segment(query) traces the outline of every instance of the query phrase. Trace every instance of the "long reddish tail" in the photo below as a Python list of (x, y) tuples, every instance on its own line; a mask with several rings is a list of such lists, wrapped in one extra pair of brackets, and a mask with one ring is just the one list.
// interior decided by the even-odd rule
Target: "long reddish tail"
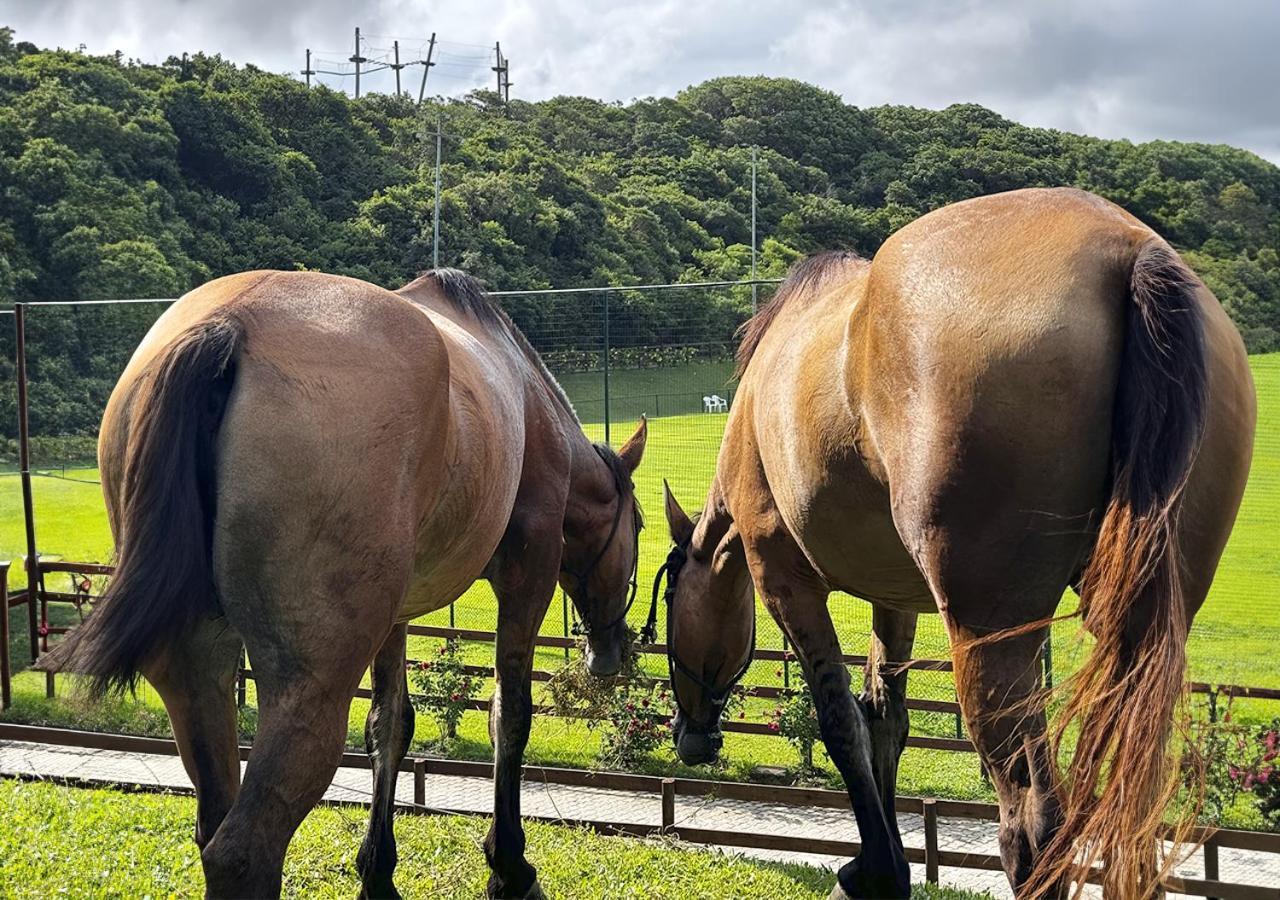
[(1185, 691), (1185, 645), (1190, 622), (1181, 584), (1176, 526), (1180, 502), (1202, 436), (1206, 403), (1206, 369), (1202, 319), (1197, 304), (1198, 280), (1164, 242), (1154, 237), (1142, 245), (1134, 261), (1112, 436), (1112, 490), (1095, 548), (1081, 581), (1083, 622), (1097, 642), (1078, 676), (1054, 731), (1055, 751), (1067, 733), (1076, 735), (1075, 751), (1064, 782), (1064, 823), (1038, 861), (1024, 894), (1035, 897), (1066, 881), (1081, 882), (1086, 869), (1099, 863), (1106, 897), (1153, 897), (1165, 869), (1159, 850), (1165, 810), (1176, 787), (1177, 765), (1169, 740), (1173, 714)]

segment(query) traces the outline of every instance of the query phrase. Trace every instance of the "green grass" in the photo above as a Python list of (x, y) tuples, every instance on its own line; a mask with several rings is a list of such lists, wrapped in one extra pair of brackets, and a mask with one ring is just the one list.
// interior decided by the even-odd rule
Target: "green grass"
[[(1250, 358), (1258, 388), (1260, 412), (1254, 463), (1244, 503), (1208, 602), (1197, 618), (1190, 641), (1191, 674), (1198, 680), (1280, 687), (1280, 669), (1274, 663), (1274, 648), (1280, 645), (1280, 552), (1276, 540), (1280, 511), (1280, 353)], [(638, 496), (650, 519), (642, 540), (641, 581), (644, 588), (668, 549), (660, 498), (664, 476), (690, 511), (700, 507), (711, 478), (725, 416), (693, 414), (653, 419), (646, 458), (636, 476)], [(98, 487), (45, 476), (34, 481), (41, 553), (82, 560), (107, 560), (110, 543)], [(12, 719), (67, 724), (82, 721), (153, 728), (160, 711), (154, 696), (144, 690), (141, 706), (94, 712), (43, 699), (43, 680), (33, 672), (18, 675)], [(973, 755), (909, 749), (900, 775), (902, 793), (989, 799)], [(553, 765), (592, 765), (598, 739), (580, 723), (541, 718), (535, 724), (527, 760)], [(726, 734), (726, 764), (717, 777), (746, 778), (754, 765), (794, 763), (791, 747), (774, 737)], [(0, 558), (19, 558), (24, 546), (18, 478), (0, 476)], [(864, 652), (870, 627), (870, 607), (849, 597), (836, 596), (831, 605), (847, 652)], [(454, 606), (457, 626), (492, 630), (495, 618), (493, 597), (486, 584), (478, 584)], [(485, 759), (490, 755), (483, 714), (467, 714), (455, 754)], [(947, 640), (937, 616), (924, 616), (918, 630), (916, 656), (939, 657), (947, 654)], [(913, 697), (954, 699), (950, 677), (944, 673), (914, 672), (908, 690)], [(1081, 656), (1077, 629), (1070, 621), (1055, 629), (1056, 670), (1065, 674)], [(954, 719), (944, 714), (914, 713), (913, 734), (954, 735)], [(1237, 717), (1268, 719), (1280, 711), (1277, 703), (1236, 702)], [(764, 611), (759, 612), (759, 647), (780, 647), (780, 634)], [(780, 685), (775, 662), (753, 665), (747, 683)], [(631, 389), (661, 387), (662, 370), (642, 370), (629, 374)], [(682, 369), (666, 373), (668, 387), (715, 378), (709, 369), (690, 374)], [(351, 712), (351, 744), (360, 746), (367, 703), (356, 701)], [(668, 750), (653, 758), (650, 771), (685, 773)], [(562, 633), (561, 600), (556, 599), (542, 629), (545, 634)], [(25, 623), (14, 617), (13, 643), (17, 660), (26, 659)], [(537, 667), (549, 671), (564, 662), (560, 650), (540, 649)], [(486, 664), (493, 658), (490, 644), (468, 647), (469, 661)], [(436, 642), (413, 638), (409, 655), (424, 656)], [(634, 423), (614, 421), (613, 442), (624, 439)], [(433, 725), (420, 717), (419, 741), (434, 738)], [(748, 715), (758, 719), (771, 705), (759, 701), (748, 705)], [(449, 611), (438, 611), (422, 621), (448, 625)], [(642, 620), (647, 599), (643, 589), (631, 621)], [(666, 675), (661, 659), (646, 661), (653, 675)], [(71, 470), (68, 476), (93, 479), (94, 470)], [(603, 434), (599, 423), (584, 426), (593, 439)], [(66, 622), (71, 611), (62, 609), (55, 612)]]
[[(119, 897), (202, 896), (204, 879), (193, 839), (194, 801), (185, 797), (97, 790), (3, 780), (0, 787), (0, 895), (15, 898), (114, 896)], [(666, 841), (603, 836), (576, 828), (527, 823), (528, 857), (539, 870), (540, 881), (550, 897), (671, 898), (706, 897), (775, 898), (782, 900), (825, 897), (834, 879), (831, 873), (808, 866), (759, 862), (710, 851), (679, 848)], [(482, 896), (488, 874), (480, 844), (489, 824), (476, 818), (399, 816), (396, 825), (399, 848), (397, 883), (406, 897), (471, 898)], [(355, 808), (323, 808), (313, 811), (299, 829), (286, 858), (284, 893), (288, 896), (353, 897), (359, 889), (354, 863), (368, 814)], [(963, 900), (981, 895), (918, 885), (912, 897), (934, 900)]]

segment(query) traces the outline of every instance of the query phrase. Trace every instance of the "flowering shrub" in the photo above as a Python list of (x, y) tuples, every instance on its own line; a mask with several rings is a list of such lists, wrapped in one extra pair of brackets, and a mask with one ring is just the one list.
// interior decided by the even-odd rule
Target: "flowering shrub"
[(465, 671), (459, 641), (451, 639), (438, 648), (434, 656), (410, 666), (409, 675), (417, 694), (411, 698), (415, 708), (430, 715), (438, 724), (443, 742), (456, 738), (458, 724), (479, 686), (480, 680)]
[(1245, 725), (1233, 721), (1232, 698), (1228, 698), (1224, 713), (1219, 720), (1195, 723), (1192, 728), (1183, 758), (1182, 781), (1187, 797), (1204, 797), (1198, 808), (1198, 818), (1204, 823), (1219, 824), (1234, 807), (1241, 796), (1252, 796), (1264, 823), (1273, 830), (1280, 830), (1280, 718), (1273, 719), (1269, 726)]
[(1257, 808), (1263, 819), (1272, 830), (1280, 830), (1280, 742), (1280, 717), (1277, 717), (1266, 727), (1257, 732), (1244, 766), (1230, 766), (1227, 773), (1239, 786), (1241, 790), (1252, 794)]
[(667, 714), (670, 706), (670, 696), (667, 686), (659, 684), (646, 687), (637, 680), (632, 680), (613, 694), (604, 720), (588, 721), (589, 728), (605, 724), (601, 745), (600, 759), (607, 767), (632, 768), (671, 739)]
[(583, 655), (579, 654), (553, 674), (545, 688), (555, 715), (583, 720), (589, 729), (602, 733), (599, 760), (605, 767), (632, 768), (670, 739), (669, 720), (673, 701), (666, 683), (654, 683), (641, 669), (633, 635), (629, 635), (621, 673), (611, 677), (594, 676), (587, 671)]
[(799, 752), (802, 772), (808, 773), (814, 771), (813, 754), (814, 746), (820, 738), (820, 728), (811, 692), (806, 688), (791, 693), (783, 703), (775, 708), (768, 724), (770, 730), (785, 737)]

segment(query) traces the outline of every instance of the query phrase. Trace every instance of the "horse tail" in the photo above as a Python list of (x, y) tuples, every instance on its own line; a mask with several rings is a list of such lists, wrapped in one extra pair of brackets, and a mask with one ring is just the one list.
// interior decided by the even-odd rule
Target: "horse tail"
[(36, 667), (50, 671), (68, 671), (88, 676), (91, 696), (134, 688), (141, 666), (171, 640), (185, 633), (198, 618), (217, 612), (211, 557), (215, 497), (214, 442), (234, 376), (232, 361), (243, 334), (239, 322), (225, 316), (207, 320), (180, 334), (159, 354), (150, 371), (142, 376), (131, 404), (130, 427), (114, 514), (118, 564), (105, 592), (83, 624), (69, 632), (65, 640)]
[(1196, 301), (1199, 282), (1169, 246), (1153, 235), (1138, 248), (1130, 276), (1125, 332), (1112, 425), (1110, 496), (1092, 555), (1079, 582), (1083, 623), (1097, 642), (1078, 675), (1053, 731), (1055, 758), (1070, 725), (1076, 736), (1075, 751), (1064, 782), (1063, 825), (1041, 855), (1025, 892), (1034, 897), (1071, 878), (1081, 882), (1094, 863), (1099, 863), (1106, 896), (1153, 897), (1169, 866), (1158, 851), (1164, 812), (1177, 787), (1177, 759), (1169, 740), (1174, 711), (1184, 697), (1185, 644), (1190, 624), (1189, 606), (1183, 594), (1176, 526), (1182, 498), (1200, 442), (1206, 414), (1206, 366), (1202, 316)]

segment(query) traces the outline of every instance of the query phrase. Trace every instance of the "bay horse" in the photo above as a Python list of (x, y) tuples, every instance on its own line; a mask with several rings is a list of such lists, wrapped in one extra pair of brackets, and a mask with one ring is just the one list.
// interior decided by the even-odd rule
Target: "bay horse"
[[(408, 749), (414, 718), (406, 681), (406, 622), (450, 604), (482, 577), (497, 594), (496, 691), (489, 722), (495, 754), (495, 815), (484, 848), (491, 870), (490, 897), (541, 897), (520, 821), (521, 759), (531, 728), (533, 643), (558, 582), (568, 591), (586, 627), (588, 668), (611, 675), (621, 666), (641, 522), (631, 477), (645, 449), (645, 422), (617, 453), (587, 440), (567, 398), (521, 333), (474, 279), (454, 270), (435, 270), (394, 292), (354, 279), (317, 273), (257, 271), (217, 279), (187, 294), (162, 315), (141, 343), (110, 398), (100, 433), (99, 462), (119, 566), (96, 610), (41, 665), (85, 674), (97, 696), (145, 677), (161, 696), (199, 801), (196, 834), (210, 897), (278, 896), (285, 853), (294, 831), (331, 782), (345, 744), (350, 702), (370, 667), (373, 695), (365, 732), (374, 775), (370, 826), (357, 858), (364, 896), (395, 896), (392, 815), (397, 770)], [(259, 727), (241, 785), (234, 689), (242, 641), (252, 665), (258, 693)]]
[[(1251, 459), (1256, 400), (1242, 340), (1218, 302), (1162, 239), (1126, 211), (1084, 191), (1032, 189), (976, 198), (929, 213), (891, 236), (869, 264), (849, 253), (828, 253), (798, 263), (768, 305), (746, 325), (739, 353), (740, 382), (706, 503), (695, 523), (667, 491), (666, 516), (675, 547), (667, 563), (668, 634), (678, 755), (691, 764), (715, 758), (723, 703), (753, 652), (754, 589), (794, 646), (812, 691), (826, 748), (847, 785), (861, 837), (861, 854), (841, 868), (831, 898), (909, 896), (909, 872), (894, 812), (896, 768), (907, 737), (906, 672), (919, 613), (940, 612), (950, 639), (957, 695), (973, 741), (998, 794), (1002, 866), (1019, 897), (1060, 895), (1098, 861), (1107, 896), (1146, 898), (1158, 890), (1157, 836), (1175, 773), (1168, 736), (1184, 682), (1185, 644), (1191, 619), (1204, 600), (1240, 503)], [(1051, 620), (1067, 586), (1075, 587), (1093, 646), (1054, 729), (1047, 728), (1039, 663)], [(846, 591), (872, 604), (872, 636), (863, 694), (855, 699), (827, 602), (831, 590)], [(1066, 721), (1076, 748), (1064, 782), (1057, 775), (1057, 754)]]

